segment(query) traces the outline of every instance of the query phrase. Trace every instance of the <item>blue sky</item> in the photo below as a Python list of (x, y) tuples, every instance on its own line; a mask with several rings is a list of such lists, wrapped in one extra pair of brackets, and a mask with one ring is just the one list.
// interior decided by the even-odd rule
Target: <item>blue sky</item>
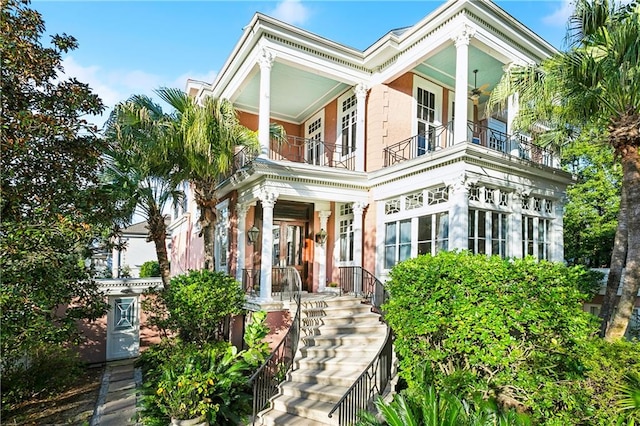
[[(66, 33), (78, 38), (80, 47), (63, 58), (65, 73), (91, 85), (109, 108), (133, 94), (153, 95), (153, 89), (163, 86), (184, 88), (187, 77), (212, 82), (255, 12), (261, 12), (334, 41), (359, 49), (366, 48), (390, 30), (415, 24), (443, 2), (437, 1), (312, 1), (296, 0), (262, 1), (78, 1), (34, 0), (30, 6), (43, 14), (47, 34)], [(571, 10), (569, 0), (533, 1), (495, 0), (498, 5), (556, 47), (561, 49), (567, 20)], [(95, 120), (100, 126), (103, 118)]]

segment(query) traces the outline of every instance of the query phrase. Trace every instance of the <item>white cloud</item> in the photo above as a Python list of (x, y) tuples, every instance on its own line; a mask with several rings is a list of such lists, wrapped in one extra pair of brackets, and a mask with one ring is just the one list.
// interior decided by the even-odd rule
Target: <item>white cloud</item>
[(562, 0), (557, 9), (553, 13), (542, 18), (543, 23), (550, 26), (559, 27), (565, 27), (568, 21), (574, 10), (574, 5), (572, 0)]
[(103, 125), (115, 105), (119, 102), (124, 101), (134, 94), (148, 95), (165, 108), (169, 108), (153, 93), (155, 89), (163, 86), (174, 87), (184, 89), (188, 78), (204, 81), (212, 83), (218, 73), (212, 70), (205, 73), (187, 72), (170, 81), (159, 75), (140, 70), (104, 69), (99, 66), (93, 65), (84, 66), (71, 56), (67, 56), (62, 61), (64, 72), (59, 79), (74, 77), (83, 83), (88, 84), (91, 88), (102, 100), (106, 108), (103, 114), (89, 119), (99, 127)]
[(300, 2), (300, 0), (282, 0), (269, 15), (292, 25), (302, 25), (306, 23), (310, 15), (309, 9)]

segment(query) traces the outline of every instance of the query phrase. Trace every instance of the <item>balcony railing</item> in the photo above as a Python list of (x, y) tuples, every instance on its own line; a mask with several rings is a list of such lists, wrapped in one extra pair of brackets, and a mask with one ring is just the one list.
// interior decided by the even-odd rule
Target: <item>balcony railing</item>
[[(534, 144), (528, 136), (520, 134), (510, 135), (495, 129), (472, 122), (467, 123), (467, 141), (516, 158), (551, 167), (558, 167), (556, 160), (551, 150)], [(417, 135), (388, 147), (384, 149), (384, 165), (387, 167), (441, 149), (453, 146), (453, 122), (449, 122), (446, 126), (434, 127), (425, 135)]]
[(422, 155), (442, 149), (453, 145), (453, 121), (445, 125), (429, 127), (426, 133), (417, 135), (399, 142), (384, 149), (384, 163), (386, 167), (411, 159), (416, 158)]
[(288, 136), (286, 141), (282, 142), (272, 142), (269, 158), (273, 160), (282, 161), (290, 161), (295, 162), (335, 168), (339, 168), (351, 170), (355, 170), (355, 147), (339, 144), (330, 143), (315, 139), (309, 139), (296, 136)]
[[(303, 138), (296, 136), (287, 136), (286, 140), (281, 142), (276, 141), (272, 141), (269, 156), (270, 160), (295, 162), (327, 167), (351, 170), (355, 170), (355, 147), (346, 145), (329, 143), (320, 140)], [(258, 152), (243, 146), (234, 155), (230, 169), (219, 177), (221, 181), (229, 177), (250, 164), (258, 156)]]

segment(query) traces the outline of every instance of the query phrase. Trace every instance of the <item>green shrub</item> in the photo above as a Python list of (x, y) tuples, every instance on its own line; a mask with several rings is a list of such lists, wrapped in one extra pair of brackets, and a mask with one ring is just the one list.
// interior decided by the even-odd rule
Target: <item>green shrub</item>
[(142, 264), (140, 268), (140, 272), (139, 274), (140, 278), (153, 277), (160, 277), (161, 275), (160, 267), (158, 261), (147, 261)]
[(149, 294), (156, 297), (148, 297), (143, 307), (150, 315), (150, 324), (157, 326), (162, 330), (177, 332), (182, 339), (187, 342), (205, 343), (214, 340), (220, 340), (224, 337), (220, 332), (225, 321), (231, 316), (241, 313), (244, 300), (244, 294), (238, 282), (227, 274), (205, 270), (200, 270), (177, 276), (172, 279), (168, 289), (161, 291), (156, 291)]
[(566, 386), (574, 379), (583, 377), (585, 370), (582, 350), (597, 329), (596, 319), (582, 310), (582, 304), (588, 295), (579, 289), (585, 287), (581, 282), (590, 279), (584, 269), (543, 261), (538, 262), (531, 258), (510, 260), (467, 253), (442, 252), (435, 256), (423, 256), (400, 263), (391, 272), (387, 285), (391, 298), (383, 308), (386, 318), (396, 335), (395, 347), (400, 359), (401, 374), (411, 388), (417, 386), (420, 373), (416, 366), (426, 365), (434, 385), (467, 399), (478, 393), (485, 399), (494, 399), (503, 406), (532, 411), (534, 422), (543, 421), (570, 424), (577, 418), (587, 417), (589, 413), (583, 412), (585, 393)]

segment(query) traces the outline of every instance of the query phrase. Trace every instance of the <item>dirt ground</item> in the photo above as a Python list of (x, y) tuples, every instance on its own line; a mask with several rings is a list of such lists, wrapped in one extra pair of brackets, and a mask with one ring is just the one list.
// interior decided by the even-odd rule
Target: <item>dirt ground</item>
[(77, 383), (67, 390), (57, 395), (41, 399), (36, 399), (23, 403), (12, 410), (8, 416), (4, 416), (0, 421), (3, 426), (18, 425), (89, 425), (99, 393), (103, 368), (88, 368), (83, 375), (79, 376)]

